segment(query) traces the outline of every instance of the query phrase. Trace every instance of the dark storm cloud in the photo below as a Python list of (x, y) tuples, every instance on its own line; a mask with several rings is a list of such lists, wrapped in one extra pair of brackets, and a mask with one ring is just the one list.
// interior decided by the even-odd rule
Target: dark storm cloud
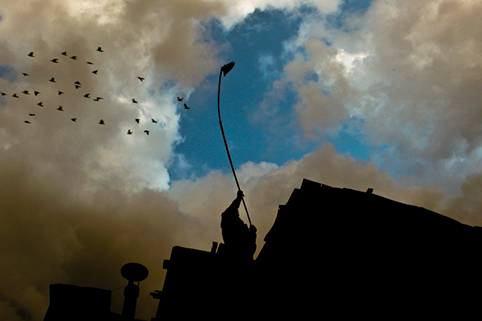
[[(151, 269), (151, 277), (142, 284), (147, 290), (141, 300), (140, 313), (153, 313), (147, 291), (157, 289), (162, 283), (162, 261), (169, 256), (170, 247), (177, 242), (177, 237), (187, 230), (192, 231), (185, 236), (196, 238), (196, 221), (187, 221), (174, 202), (168, 199), (163, 193), (145, 189), (134, 193), (125, 192), (120, 178), (116, 184), (110, 180), (99, 182), (94, 186), (86, 187), (81, 177), (69, 171), (55, 176), (56, 170), (45, 174), (27, 164), (13, 161), (28, 156), (28, 152), (23, 154), (15, 150), (1, 157), (2, 164), (9, 164), (2, 169), (0, 188), (3, 192), (0, 207), (2, 246), (0, 250), (2, 257), (8, 258), (2, 266), (2, 273), (9, 276), (2, 279), (3, 296), (12, 302), (17, 301), (38, 319), (45, 313), (48, 295), (47, 290), (50, 283), (67, 283), (105, 288), (113, 290), (124, 285), (125, 281), (120, 275), (119, 270), (122, 265), (131, 261), (143, 263)], [(114, 302), (113, 309), (119, 311), (121, 302)], [(0, 312), (7, 314), (7, 309)]]

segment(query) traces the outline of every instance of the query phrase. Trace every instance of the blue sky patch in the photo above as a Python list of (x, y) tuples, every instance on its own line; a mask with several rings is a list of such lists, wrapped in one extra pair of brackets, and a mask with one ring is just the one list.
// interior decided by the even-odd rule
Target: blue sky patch
[[(348, 153), (355, 158), (367, 161), (372, 148), (364, 140), (360, 120), (349, 119), (343, 124), (339, 133), (321, 140), (314, 141), (304, 137), (294, 107), (297, 102), (297, 96), (291, 89), (285, 88), (273, 95), (273, 84), (284, 76), (283, 67), (294, 58), (292, 53), (286, 51), (285, 44), (297, 36), (305, 15), (314, 15), (337, 28), (342, 28), (345, 18), (353, 14), (360, 15), (365, 13), (373, 1), (345, 1), (341, 6), (339, 12), (326, 19), (312, 8), (305, 6), (290, 14), (283, 10), (256, 10), (227, 32), (218, 20), (212, 20), (206, 23), (204, 28), (217, 43), (229, 49), (220, 54), (225, 63), (235, 62), (235, 67), (227, 76), (222, 78), (221, 97), (221, 114), (226, 136), (235, 167), (249, 161), (257, 162), (266, 161), (280, 165), (288, 161), (299, 158), (315, 149), (325, 141), (332, 143), (341, 154)], [(173, 162), (170, 172), (173, 179), (191, 175), (199, 176), (212, 169), (230, 170), (229, 164), (220, 130), (217, 112), (217, 91), (219, 73), (216, 72), (205, 80), (193, 93), (189, 99), (189, 105), (195, 107), (181, 117), (180, 132), (184, 140), (176, 148), (176, 152), (186, 158), (182, 161), (191, 165), (190, 169), (186, 167), (180, 168), (179, 162)], [(320, 81), (319, 74), (306, 74), (309, 79), (316, 82)], [(327, 86), (322, 92), (328, 96), (331, 92)], [(325, 40), (329, 44), (329, 34)]]
[[(234, 68), (222, 81), (221, 94), (221, 109), (222, 119), (230, 150), (235, 166), (250, 161), (258, 162), (267, 161), (282, 163), (290, 153), (284, 150), (285, 145), (272, 140), (270, 129), (278, 125), (253, 122), (250, 118), (258, 109), (264, 98), (264, 94), (270, 90), (273, 82), (282, 74), (285, 61), (282, 60), (285, 42), (296, 35), (301, 20), (293, 16), (286, 16), (285, 12), (280, 10), (266, 11), (257, 10), (228, 32), (223, 31), (217, 21), (211, 21), (207, 29), (212, 31), (214, 40), (219, 43), (229, 43), (231, 48), (229, 52), (221, 54), (227, 63), (233, 60), (236, 64)], [(190, 96), (190, 104), (195, 105), (198, 100), (204, 106), (209, 106), (209, 109), (191, 109), (189, 114), (181, 117), (181, 136), (188, 138), (176, 148), (176, 152), (186, 155), (187, 161), (197, 168), (221, 168), (229, 171), (229, 164), (219, 126), (217, 111), (217, 92), (219, 73), (208, 77), (200, 87)], [(171, 173), (174, 179), (179, 175), (174, 169)], [(290, 110), (292, 105), (285, 109)], [(280, 120), (273, 119), (276, 123)]]
[(0, 65), (0, 78), (5, 79), (11, 82), (16, 78), (15, 76), (15, 69), (12, 65), (6, 64), (2, 64), (4, 65)]

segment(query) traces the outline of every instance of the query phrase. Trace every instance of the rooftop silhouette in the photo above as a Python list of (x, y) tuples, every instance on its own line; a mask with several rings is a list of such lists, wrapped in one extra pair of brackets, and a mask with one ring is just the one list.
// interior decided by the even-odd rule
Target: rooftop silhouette
[[(444, 315), (450, 311), (472, 311), (480, 300), (480, 294), (473, 289), (481, 289), (479, 250), (482, 239), (482, 228), (469, 226), (424, 208), (405, 204), (379, 196), (369, 187), (366, 192), (343, 188), (335, 188), (305, 179), (300, 188), (296, 188), (285, 205), (280, 205), (273, 225), (264, 239), (265, 243), (255, 259), (233, 260), (231, 255), (226, 255), (225, 246), (214, 242), (210, 251), (175, 246), (163, 267), (167, 272), (162, 290), (151, 291), (151, 296), (159, 302), (157, 313), (151, 320), (182, 320), (207, 316), (211, 319), (245, 319), (267, 320), (290, 317), (299, 319), (335, 313), (344, 318), (365, 315), (388, 318), (400, 315)], [(100, 293), (85, 294), (105, 297), (102, 308), (90, 298), (79, 300), (93, 307), (87, 310), (106, 316), (101, 320), (116, 320), (117, 315), (105, 313), (110, 297), (99, 289)], [(52, 292), (62, 290), (61, 285), (51, 285), (51, 306), (44, 321), (61, 320), (52, 317), (60, 306), (54, 302), (57, 294)]]

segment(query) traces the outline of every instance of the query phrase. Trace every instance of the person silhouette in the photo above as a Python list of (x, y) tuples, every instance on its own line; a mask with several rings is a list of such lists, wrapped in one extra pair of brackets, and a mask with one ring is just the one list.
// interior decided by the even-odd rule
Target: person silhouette
[(221, 223), (222, 235), (225, 245), (225, 254), (234, 259), (241, 259), (252, 260), (256, 249), (257, 228), (252, 224), (249, 228), (239, 216), (239, 206), (244, 194), (241, 190), (238, 189), (237, 196), (226, 210), (221, 215)]

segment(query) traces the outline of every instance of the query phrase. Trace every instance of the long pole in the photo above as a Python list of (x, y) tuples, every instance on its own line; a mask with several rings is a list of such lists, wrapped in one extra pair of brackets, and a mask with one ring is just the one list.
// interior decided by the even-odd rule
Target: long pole
[[(239, 191), (240, 190), (241, 190), (236, 174), (231, 157), (228, 146), (223, 127), (221, 118), (220, 105), (220, 97), (221, 81), (223, 70), (222, 68), (221, 68), (219, 76), (218, 93), (218, 97), (217, 101), (218, 107), (218, 115), (220, 127), (228, 157), (233, 175), (237, 186)], [(248, 211), (243, 196), (242, 200), (244, 208), (246, 212), (250, 227), (252, 225)]]

